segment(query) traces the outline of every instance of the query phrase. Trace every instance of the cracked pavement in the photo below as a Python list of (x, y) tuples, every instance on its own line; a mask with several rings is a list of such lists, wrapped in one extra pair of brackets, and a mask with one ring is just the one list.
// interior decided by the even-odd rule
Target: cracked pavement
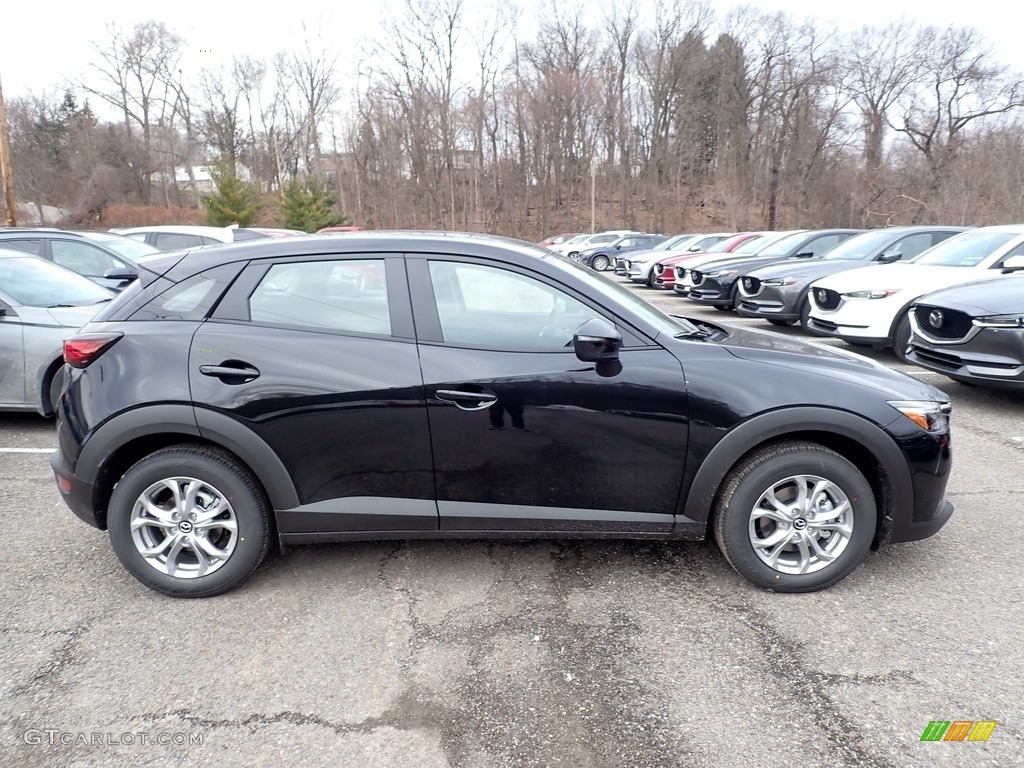
[[(1024, 653), (1019, 640), (1024, 621), (1024, 583), (1016, 556), (1024, 544), (1024, 413), (1022, 397), (940, 382), (954, 398), (954, 474), (949, 491), (957, 512), (937, 537), (876, 552), (852, 576), (831, 589), (810, 595), (777, 595), (756, 590), (731, 571), (712, 544), (621, 541), (443, 542), (379, 542), (296, 548), (283, 557), (272, 555), (241, 589), (210, 600), (174, 600), (149, 591), (123, 571), (103, 534), (82, 524), (65, 508), (55, 488), (45, 454), (0, 453), (3, 533), (0, 564), (0, 766), (450, 766), (825, 767), (1024, 766)], [(921, 732), (934, 720), (995, 720), (999, 723), (986, 743), (921, 743)], [(52, 425), (36, 417), (2, 414), (0, 446), (52, 446)], [(202, 744), (157, 744), (158, 734), (199, 735)], [(88, 743), (93, 733), (117, 743)]]

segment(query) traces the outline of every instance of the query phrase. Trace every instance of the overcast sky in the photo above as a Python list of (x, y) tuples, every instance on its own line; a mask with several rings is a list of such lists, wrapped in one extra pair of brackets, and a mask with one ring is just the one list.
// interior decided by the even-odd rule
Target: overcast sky
[[(96, 55), (90, 44), (107, 40), (105, 24), (111, 20), (127, 28), (137, 21), (161, 20), (187, 40), (188, 50), (183, 65), (186, 71), (197, 71), (203, 63), (219, 63), (239, 54), (269, 58), (274, 52), (287, 48), (298, 36), (299, 22), (320, 26), (338, 44), (340, 75), (354, 73), (359, 62), (359, 39), (376, 35), (385, 0), (350, 1), (328, 0), (304, 0), (300, 3), (228, 2), (221, 0), (173, 0), (155, 5), (137, 0), (55, 0), (38, 4), (29, 0), (7, 0), (0, 25), (5, 33), (0, 44), (0, 79), (6, 97), (45, 92), (82, 77)], [(1012, 0), (751, 0), (747, 4), (764, 9), (788, 12), (798, 18), (811, 17), (834, 23), (838, 30), (854, 30), (866, 24), (877, 25), (901, 16), (926, 24), (973, 26), (990, 41), (999, 60), (1017, 70), (1024, 70), (1024, 45), (1021, 41), (1020, 5)], [(552, 0), (519, 0), (521, 26), (517, 31), (520, 40), (528, 39), (531, 19)], [(713, 0), (709, 3), (718, 17), (741, 3)], [(501, 0), (465, 0), (474, 10), (492, 7)], [(589, 0), (599, 9), (609, 0)], [(641, 4), (653, 5), (654, 0), (640, 0)]]

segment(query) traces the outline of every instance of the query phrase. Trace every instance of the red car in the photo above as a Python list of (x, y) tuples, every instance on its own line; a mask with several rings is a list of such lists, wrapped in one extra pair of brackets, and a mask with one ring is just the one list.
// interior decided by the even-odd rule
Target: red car
[(669, 257), (658, 262), (652, 267), (651, 278), (651, 287), (658, 289), (672, 289), (675, 282), (675, 272), (673, 268), (676, 264), (700, 257), (705, 257), (711, 254), (742, 253), (741, 246), (748, 244), (748, 248), (756, 250), (753, 243), (765, 233), (759, 232), (744, 232), (724, 239), (702, 251)]

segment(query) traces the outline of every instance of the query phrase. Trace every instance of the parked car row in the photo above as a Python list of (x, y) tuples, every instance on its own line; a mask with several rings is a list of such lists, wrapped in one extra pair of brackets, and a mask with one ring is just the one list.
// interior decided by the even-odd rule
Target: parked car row
[(1024, 280), (1006, 278), (1024, 274), (1024, 224), (973, 228), (952, 226), (911, 226), (861, 230), (852, 229), (802, 230), (784, 233), (749, 233), (751, 237), (728, 253), (714, 247), (698, 253), (686, 253), (660, 259), (650, 267), (651, 277), (625, 267), (617, 273), (656, 289), (671, 289), (689, 300), (777, 325), (797, 325), (812, 335), (838, 338), (852, 345), (891, 348), (898, 359), (944, 374), (954, 380), (1006, 388), (1024, 388)]

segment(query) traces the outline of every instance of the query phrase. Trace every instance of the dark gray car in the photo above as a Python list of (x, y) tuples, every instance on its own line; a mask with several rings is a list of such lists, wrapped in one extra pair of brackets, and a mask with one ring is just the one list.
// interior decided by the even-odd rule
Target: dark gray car
[(790, 261), (763, 266), (741, 274), (737, 281), (739, 294), (736, 309), (740, 316), (762, 318), (775, 325), (791, 325), (798, 320), (805, 325), (809, 310), (808, 290), (811, 283), (825, 276), (874, 263), (888, 263), (913, 258), (934, 245), (968, 228), (964, 227), (906, 226), (871, 230), (847, 239), (828, 252), (820, 259)]
[(908, 362), (944, 374), (953, 380), (1005, 389), (1024, 390), (1024, 256), (1016, 256), (1006, 262), (1003, 272), (1013, 271), (1019, 274), (1010, 278), (1003, 277), (955, 286), (925, 295), (912, 305), (909, 315), (913, 334), (906, 358)]

